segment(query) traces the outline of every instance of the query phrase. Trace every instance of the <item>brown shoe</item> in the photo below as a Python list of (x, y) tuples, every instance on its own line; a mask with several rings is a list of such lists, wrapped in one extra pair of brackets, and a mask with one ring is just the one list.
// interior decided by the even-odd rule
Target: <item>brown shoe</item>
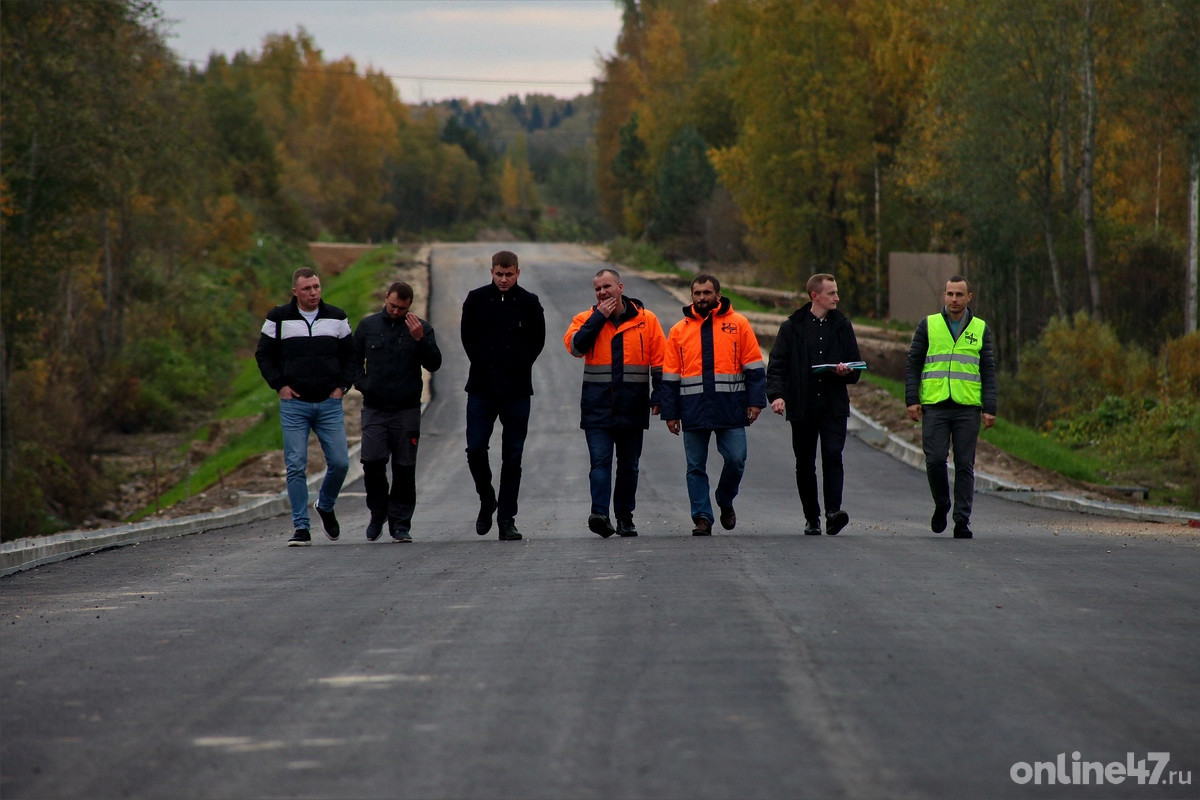
[(693, 536), (711, 536), (712, 526), (712, 522), (704, 517), (698, 516), (693, 517), (694, 526), (692, 533)]
[(721, 509), (720, 520), (722, 527), (726, 530), (732, 530), (736, 525), (737, 519), (735, 509), (731, 506), (729, 506)]

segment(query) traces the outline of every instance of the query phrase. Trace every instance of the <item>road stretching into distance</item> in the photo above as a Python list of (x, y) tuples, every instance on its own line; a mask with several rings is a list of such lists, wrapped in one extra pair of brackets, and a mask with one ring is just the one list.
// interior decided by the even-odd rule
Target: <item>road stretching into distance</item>
[[(486, 282), (494, 243), (434, 247), (430, 313), (445, 359), (424, 417), (413, 545), (366, 541), (362, 484), (348, 486), (338, 506), (344, 535), (334, 543), (315, 531), (313, 548), (286, 548), (287, 516), (73, 559), (0, 578), (0, 796), (8, 798), (733, 798), (1198, 797), (1200, 785), (1200, 539), (1182, 528), (1050, 511), (978, 494), (971, 541), (929, 533), (931, 506), (924, 475), (851, 437), (845, 452), (848, 527), (840, 536), (804, 537), (787, 424), (769, 412), (750, 428), (750, 454), (734, 531), (691, 537), (681, 441), (655, 419), (647, 434), (636, 517), (641, 537), (602, 539), (588, 532), (587, 454), (577, 420), (581, 364), (560, 343), (572, 314), (594, 302), (590, 279), (601, 264), (580, 247), (511, 244), (522, 260), (520, 283), (541, 296), (549, 337), (538, 364), (518, 523), (524, 542), (474, 534), (476, 503), (464, 456), (465, 360), (457, 334), (465, 292)], [(680, 318), (679, 302), (651, 283), (627, 275), (626, 294), (644, 300), (668, 328)], [(1118, 773), (1145, 760), (1148, 774), (1164, 756), (1157, 785)], [(1109, 768), (1087, 786), (1063, 786), (1089, 762)]]

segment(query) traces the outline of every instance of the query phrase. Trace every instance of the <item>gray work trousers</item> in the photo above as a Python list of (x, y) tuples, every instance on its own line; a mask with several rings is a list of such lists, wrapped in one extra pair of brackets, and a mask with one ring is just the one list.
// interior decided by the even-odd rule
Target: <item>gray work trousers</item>
[(922, 407), (922, 437), (928, 483), (936, 507), (949, 509), (951, 505), (947, 460), (952, 444), (955, 473), (953, 507), (953, 519), (955, 523), (965, 525), (969, 523), (973, 504), (975, 452), (981, 427), (981, 407), (943, 403), (943, 405), (926, 405)]

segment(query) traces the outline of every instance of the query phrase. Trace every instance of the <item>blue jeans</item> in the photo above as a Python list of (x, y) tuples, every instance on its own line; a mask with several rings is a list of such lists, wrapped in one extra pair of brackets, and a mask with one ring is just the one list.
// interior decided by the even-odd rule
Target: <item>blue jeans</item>
[(309, 529), (307, 473), (308, 451), (308, 438), (311, 431), (316, 433), (326, 459), (326, 472), (319, 491), (317, 506), (326, 511), (333, 509), (349, 467), (348, 450), (341, 399), (328, 398), (320, 403), (311, 403), (296, 399), (280, 400), (280, 418), (283, 437), (287, 492), (290, 501), (293, 529)]
[(981, 407), (950, 405), (943, 406), (926, 405), (922, 407), (922, 435), (928, 483), (936, 506), (940, 508), (950, 508), (951, 500), (946, 460), (952, 445), (955, 470), (953, 506), (953, 519), (956, 524), (968, 525), (972, 511), (974, 483), (974, 463), (981, 422)]
[[(517, 502), (521, 479), (521, 463), (531, 407), (531, 398), (527, 396), (508, 400), (494, 400), (486, 396), (468, 393), (466, 410), (466, 449), (468, 464), (478, 494), (482, 502), (497, 501), (497, 520), (515, 520), (518, 508)], [(500, 482), (498, 497), (492, 485), (492, 475), (488, 454), (489, 444), (497, 418), (502, 425)]]
[[(642, 449), (644, 430), (639, 428), (586, 428), (584, 432), (589, 452), (590, 468), (591, 513), (609, 516), (609, 500), (611, 491), (613, 509), (618, 520), (631, 520), (635, 508), (639, 471), (639, 461)], [(616, 484), (613, 488), (613, 462), (614, 450), (616, 458)]]
[(684, 447), (687, 466), (686, 480), (690, 502), (692, 518), (704, 517), (711, 523), (714, 519), (712, 507), (709, 496), (709, 480), (706, 468), (711, 434), (715, 433), (718, 453), (723, 457), (723, 465), (715, 494), (717, 503), (720, 508), (730, 507), (737, 496), (747, 457), (747, 438), (744, 426), (730, 429), (683, 431)]

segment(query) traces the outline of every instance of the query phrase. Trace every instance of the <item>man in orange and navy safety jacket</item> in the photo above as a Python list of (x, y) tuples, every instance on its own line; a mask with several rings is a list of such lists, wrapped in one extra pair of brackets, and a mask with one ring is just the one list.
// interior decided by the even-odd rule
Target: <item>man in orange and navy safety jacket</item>
[[(584, 373), (581, 394), (581, 423), (589, 449), (591, 505), (588, 528), (604, 538), (616, 533), (626, 537), (638, 536), (633, 517), (644, 432), (649, 426), (649, 414), (658, 412), (665, 339), (659, 319), (638, 300), (625, 295), (618, 271), (605, 267), (593, 277), (596, 305), (575, 315), (564, 336), (564, 345), (571, 355), (584, 358)], [(617, 525), (614, 530), (609, 513), (610, 490)], [(612, 464), (615, 451), (617, 465), (614, 489)]]
[(686, 477), (695, 536), (710, 536), (714, 519), (709, 493), (709, 479), (706, 469), (710, 436), (715, 432), (717, 448), (724, 461), (715, 494), (722, 526), (728, 530), (737, 524), (733, 505), (744, 471), (747, 454), (746, 426), (753, 423), (767, 404), (765, 367), (759, 345), (748, 319), (733, 311), (730, 301), (720, 295), (720, 283), (713, 275), (698, 275), (691, 284), (693, 304), (683, 309), (684, 318), (669, 331), (664, 361), (661, 399), (661, 417), (671, 432), (678, 435), (682, 428), (687, 466)]

